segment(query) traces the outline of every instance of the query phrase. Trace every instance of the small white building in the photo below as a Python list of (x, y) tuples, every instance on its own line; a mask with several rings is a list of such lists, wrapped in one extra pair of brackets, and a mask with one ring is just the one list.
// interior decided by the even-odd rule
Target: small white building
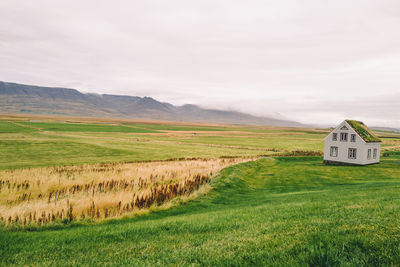
[(363, 165), (379, 163), (380, 159), (380, 144), (381, 140), (362, 122), (353, 120), (345, 120), (330, 133), (324, 140), (324, 164), (342, 164)]

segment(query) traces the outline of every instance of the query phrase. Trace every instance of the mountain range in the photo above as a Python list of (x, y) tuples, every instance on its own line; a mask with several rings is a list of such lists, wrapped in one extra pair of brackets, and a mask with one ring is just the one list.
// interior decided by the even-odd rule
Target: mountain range
[(108, 117), (121, 118), (144, 119), (178, 121), (223, 123), (232, 124), (245, 124), (279, 126), (304, 126), (301, 124), (293, 121), (283, 120), (272, 118), (255, 116), (241, 112), (202, 108), (196, 105), (189, 104), (178, 106), (158, 101), (150, 97), (144, 97), (120, 95), (82, 93), (75, 89), (36, 86), (5, 82), (0, 82), (0, 112), (7, 113), (17, 113), (48, 114), (74, 116)]

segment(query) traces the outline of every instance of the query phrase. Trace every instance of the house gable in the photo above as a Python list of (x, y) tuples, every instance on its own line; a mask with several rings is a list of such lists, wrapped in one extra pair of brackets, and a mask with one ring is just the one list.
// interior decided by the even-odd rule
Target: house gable
[(345, 120), (338, 126), (333, 130), (331, 132), (326, 138), (325, 136), (325, 141), (330, 140), (328, 139), (329, 137), (331, 141), (332, 139), (332, 134), (335, 133), (339, 133), (339, 131), (343, 131), (347, 132), (348, 131), (353, 133), (353, 132), (362, 140), (367, 143), (381, 142), (381, 141), (364, 123), (360, 121), (350, 120)]
[(333, 139), (333, 134), (336, 133), (337, 135), (337, 141), (340, 141), (340, 134), (343, 133), (347, 133), (348, 135), (348, 141), (350, 141), (351, 135), (352, 134), (354, 134), (359, 137), (359, 139), (365, 142), (363, 138), (355, 131), (347, 121), (344, 121), (341, 123), (326, 136), (324, 140), (325, 140), (325, 142), (334, 140)]

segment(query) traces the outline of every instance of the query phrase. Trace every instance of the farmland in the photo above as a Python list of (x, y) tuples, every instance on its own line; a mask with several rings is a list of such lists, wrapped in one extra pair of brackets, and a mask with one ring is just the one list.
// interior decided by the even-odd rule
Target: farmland
[[(387, 131), (377, 133), (383, 140), (384, 157), (381, 164), (362, 167), (340, 166), (323, 166), (321, 154), (324, 139), (329, 130), (310, 129), (216, 125), (204, 125), (93, 120), (70, 118), (43, 118), (3, 117), (0, 121), (0, 181), (18, 184), (31, 183), (29, 189), (37, 197), (41, 189), (47, 194), (39, 203), (16, 201), (23, 193), (14, 194), (16, 189), (7, 186), (1, 188), (2, 216), (7, 217), (0, 231), (0, 265), (18, 266), (25, 265), (135, 265), (142, 266), (165, 265), (351, 265), (396, 265), (400, 263), (400, 218), (400, 137)], [(186, 193), (172, 197), (170, 206), (158, 208), (158, 203), (151, 203), (144, 214), (139, 212), (140, 208), (124, 210), (133, 193), (144, 194), (153, 186), (177, 185), (198, 175), (206, 179), (195, 188), (202, 188), (201, 194), (195, 196)], [(55, 200), (54, 192), (64, 192), (70, 195), (69, 201), (76, 203), (73, 215), (76, 219), (43, 224), (29, 223), (22, 227), (20, 217), (15, 224), (15, 213), (30, 205), (56, 211), (56, 204), (67, 210), (67, 199), (61, 195)], [(116, 195), (123, 197), (128, 192), (128, 199), (111, 218), (105, 218), (105, 209), (100, 209), (98, 219), (95, 211), (89, 210), (91, 199), (98, 201), (97, 194), (112, 199), (114, 208), (106, 211), (113, 213), (118, 205)], [(111, 181), (125, 181), (128, 186), (122, 190), (103, 190), (99, 184)], [(71, 187), (92, 184), (87, 192), (76, 192), (77, 200), (72, 197)], [(140, 187), (139, 182), (131, 177), (147, 181), (148, 186)], [(78, 209), (78, 198), (89, 204)], [(10, 215), (12, 223), (6, 222)], [(39, 179), (44, 186), (37, 185)]]
[(282, 154), (297, 150), (308, 151), (322, 151), (322, 139), (327, 131), (319, 130), (285, 128), (214, 126), (192, 125), (194, 126), (162, 124), (149, 124), (112, 121), (108, 122), (84, 122), (76, 121), (70, 122), (50, 120), (32, 121), (22, 118), (0, 121), (0, 150), (2, 154), (0, 161), (0, 169), (4, 169), (100, 163), (127, 162), (162, 160), (184, 158), (215, 158), (236, 156), (241, 157)]
[(88, 218), (97, 220), (120, 216), (124, 214), (135, 214), (147, 209), (154, 205), (159, 206), (179, 196), (189, 196), (207, 184), (214, 174), (228, 166), (250, 160), (251, 159), (228, 158), (230, 159), (200, 160), (189, 160), (137, 163), (103, 164), (27, 169), (8, 171), (0, 171), (0, 177), (4, 177), (0, 182), (0, 222), (25, 226), (30, 225), (42, 225), (64, 220), (70, 221)]

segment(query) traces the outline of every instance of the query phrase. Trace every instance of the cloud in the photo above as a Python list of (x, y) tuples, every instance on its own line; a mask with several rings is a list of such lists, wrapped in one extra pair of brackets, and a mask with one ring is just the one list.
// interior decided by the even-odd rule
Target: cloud
[(333, 124), (344, 118), (362, 118), (369, 124), (400, 127), (396, 114), (400, 114), (400, 108), (392, 102), (400, 95), (400, 81), (397, 76), (400, 65), (400, 3), (396, 1), (293, 1), (201, 1), (79, 1), (20, 1), (2, 0), (0, 4), (0, 80), (52, 86), (72, 87), (89, 92), (93, 92), (150, 96), (177, 104), (192, 103), (208, 107), (234, 109), (260, 115), (280, 114), (285, 117), (308, 123)]

